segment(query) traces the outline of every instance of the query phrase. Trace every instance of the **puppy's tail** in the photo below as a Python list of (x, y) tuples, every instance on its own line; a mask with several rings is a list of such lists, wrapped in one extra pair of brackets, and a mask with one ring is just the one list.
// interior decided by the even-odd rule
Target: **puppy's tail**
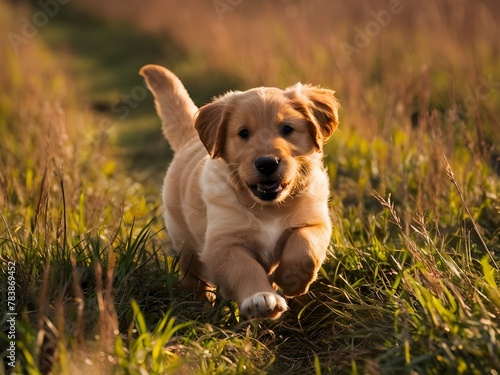
[(197, 133), (194, 127), (194, 116), (198, 109), (192, 100), (178, 77), (168, 70), (158, 65), (147, 65), (141, 68), (139, 74), (144, 77), (148, 87), (154, 95), (156, 109), (158, 114), (162, 121), (162, 130), (164, 135), (174, 152), (178, 151), (188, 142), (192, 139), (198, 137)]

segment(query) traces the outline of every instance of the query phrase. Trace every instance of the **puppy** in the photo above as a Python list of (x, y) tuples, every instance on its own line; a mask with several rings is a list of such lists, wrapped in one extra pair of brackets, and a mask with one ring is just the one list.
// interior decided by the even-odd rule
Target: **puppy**
[(153, 65), (146, 65), (140, 71), (155, 98), (156, 109), (163, 124), (163, 132), (175, 154), (164, 181), (163, 191), (164, 219), (174, 247), (179, 253), (184, 286), (202, 294), (209, 300), (213, 300), (213, 287), (218, 286), (223, 297), (237, 301), (242, 316), (248, 318), (278, 318), (287, 308), (286, 300), (281, 296), (297, 296), (307, 292), (325, 258), (331, 235), (328, 201), (329, 197), (329, 180), (323, 166), (323, 144), (337, 128), (339, 103), (331, 90), (299, 84), (286, 89), (261, 87), (242, 92), (229, 92), (199, 109), (195, 106), (179, 79), (167, 69)]

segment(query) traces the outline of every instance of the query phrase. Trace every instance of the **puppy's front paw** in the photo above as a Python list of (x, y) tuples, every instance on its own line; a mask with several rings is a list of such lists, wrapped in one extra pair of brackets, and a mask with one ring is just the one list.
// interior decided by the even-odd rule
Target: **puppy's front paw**
[(240, 314), (246, 318), (268, 318), (275, 319), (279, 317), (282, 313), (288, 309), (288, 307), (284, 298), (275, 293), (264, 292), (260, 292), (244, 300), (240, 307)]

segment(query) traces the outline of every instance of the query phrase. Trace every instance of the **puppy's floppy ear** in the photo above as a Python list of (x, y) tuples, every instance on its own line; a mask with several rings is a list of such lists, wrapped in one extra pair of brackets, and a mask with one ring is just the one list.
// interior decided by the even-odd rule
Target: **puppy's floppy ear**
[(198, 133), (200, 139), (203, 144), (212, 158), (217, 158), (222, 154), (226, 132), (228, 117), (228, 112), (226, 108), (226, 104), (223, 99), (219, 99), (202, 107), (201, 106), (195, 121), (195, 128)]
[(310, 124), (310, 133), (317, 149), (321, 150), (323, 145), (333, 134), (337, 128), (339, 123), (338, 112), (340, 105), (339, 101), (334, 96), (334, 91), (313, 86), (299, 84), (289, 88), (291, 94), (292, 106), (309, 120)]

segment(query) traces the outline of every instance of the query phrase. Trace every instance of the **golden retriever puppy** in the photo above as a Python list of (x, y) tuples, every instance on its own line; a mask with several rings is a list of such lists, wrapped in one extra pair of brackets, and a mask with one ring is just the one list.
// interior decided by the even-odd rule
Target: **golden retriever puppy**
[(165, 178), (163, 187), (164, 219), (174, 247), (179, 253), (184, 286), (202, 293), (209, 300), (213, 299), (213, 287), (218, 286), (223, 297), (238, 301), (241, 315), (247, 318), (277, 318), (288, 308), (284, 296), (297, 296), (307, 292), (325, 258), (331, 235), (328, 201), (329, 197), (329, 180), (323, 166), (323, 145), (336, 129), (338, 122), (338, 102), (331, 90), (299, 84), (286, 89), (261, 87), (242, 92), (229, 92), (199, 109), (194, 104), (179, 79), (167, 69), (153, 65), (146, 65), (139, 71), (154, 95), (157, 112), (163, 123), (163, 131), (175, 154)]

